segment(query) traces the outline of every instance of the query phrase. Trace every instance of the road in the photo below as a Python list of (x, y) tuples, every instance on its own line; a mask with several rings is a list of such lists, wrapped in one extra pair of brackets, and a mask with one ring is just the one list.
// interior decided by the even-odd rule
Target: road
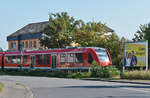
[(150, 85), (145, 85), (122, 83), (107, 82), (99, 81), (90, 81), (84, 80), (66, 79), (56, 78), (38, 77), (33, 77), (15, 76), (0, 76), (0, 80), (10, 81), (22, 83), (27, 86), (33, 91), (34, 95), (35, 98), (150, 98)]

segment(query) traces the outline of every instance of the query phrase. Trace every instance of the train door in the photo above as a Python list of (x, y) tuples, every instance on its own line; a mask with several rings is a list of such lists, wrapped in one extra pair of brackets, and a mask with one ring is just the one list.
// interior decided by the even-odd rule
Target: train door
[(2, 56), (2, 65), (1, 66), (3, 72), (4, 70), (4, 56)]
[(56, 68), (57, 62), (57, 55), (56, 54), (52, 54), (51, 57), (51, 64), (52, 68)]
[(34, 68), (35, 64), (35, 55), (30, 55), (31, 65), (30, 63), (30, 68)]

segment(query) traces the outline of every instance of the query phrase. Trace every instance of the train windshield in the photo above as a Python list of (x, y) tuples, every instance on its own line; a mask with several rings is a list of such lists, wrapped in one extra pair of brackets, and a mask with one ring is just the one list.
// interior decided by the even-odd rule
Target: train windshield
[(107, 53), (106, 50), (102, 49), (97, 49), (95, 50), (97, 54), (99, 57), (100, 61), (105, 62), (109, 62), (109, 58)]

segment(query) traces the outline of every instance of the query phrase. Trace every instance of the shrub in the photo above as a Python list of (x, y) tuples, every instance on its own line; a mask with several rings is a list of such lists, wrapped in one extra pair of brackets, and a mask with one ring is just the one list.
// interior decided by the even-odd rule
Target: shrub
[(139, 79), (146, 80), (150, 80), (150, 71), (145, 71), (139, 70), (141, 71), (136, 70), (134, 71), (127, 71), (123, 73), (121, 78), (124, 79)]
[(116, 67), (112, 66), (100, 66), (94, 61), (92, 64), (91, 73), (91, 77), (95, 77), (106, 78), (112, 78), (112, 77), (120, 74), (120, 72)]
[(72, 73), (68, 74), (68, 78), (82, 78), (82, 74), (79, 72), (75, 72), (77, 73)]
[(92, 75), (91, 74), (90, 72), (76, 72), (72, 73), (68, 73), (68, 78), (79, 78), (77, 79), (82, 78), (88, 78)]

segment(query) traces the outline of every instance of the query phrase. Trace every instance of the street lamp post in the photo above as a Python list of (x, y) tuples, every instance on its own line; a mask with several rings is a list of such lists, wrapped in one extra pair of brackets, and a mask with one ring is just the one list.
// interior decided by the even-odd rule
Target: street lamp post
[(22, 42), (20, 45), (21, 53), (20, 63), (21, 61), (20, 66), (20, 70), (22, 70), (22, 65), (23, 67), (22, 63), (23, 65), (23, 54), (24, 50)]

